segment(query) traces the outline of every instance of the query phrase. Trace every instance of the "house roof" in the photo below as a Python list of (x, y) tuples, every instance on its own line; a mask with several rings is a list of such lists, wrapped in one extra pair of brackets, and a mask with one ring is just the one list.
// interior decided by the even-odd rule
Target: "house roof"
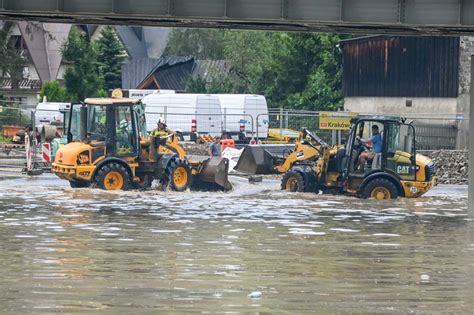
[(167, 45), (171, 29), (159, 27), (116, 26), (116, 29), (120, 38), (124, 44), (128, 54), (132, 60), (147, 58), (157, 59), (161, 57)]
[(191, 57), (181, 57), (172, 56), (156, 59), (148, 58), (144, 58), (136, 60), (132, 60), (122, 66), (122, 89), (134, 89), (138, 87), (141, 83), (145, 81), (153, 74), (159, 69), (163, 70), (176, 65), (188, 62), (194, 59)]
[[(211, 80), (213, 74), (224, 72), (228, 72), (230, 68), (230, 63), (225, 60), (196, 60), (192, 57), (183, 57), (171, 56), (158, 59), (152, 59), (137, 61), (133, 61), (122, 67), (122, 84), (124, 89), (132, 89), (136, 88), (141, 89), (149, 88), (158, 89), (168, 89), (182, 91), (186, 90), (186, 85), (189, 78), (195, 79), (199, 77), (207, 81)], [(148, 73), (144, 75), (147, 71), (146, 67), (148, 67)]]
[(132, 60), (122, 66), (122, 89), (135, 89), (149, 74), (152, 68), (153, 70), (157, 64), (160, 63), (160, 59), (143, 58)]

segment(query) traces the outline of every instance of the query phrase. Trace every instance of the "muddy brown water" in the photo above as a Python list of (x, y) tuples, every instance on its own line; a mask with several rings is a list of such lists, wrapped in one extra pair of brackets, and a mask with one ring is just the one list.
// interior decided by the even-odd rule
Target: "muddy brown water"
[[(469, 236), (472, 231), (472, 223), (467, 216), (467, 186), (439, 186), (425, 197), (414, 200), (403, 199), (383, 202), (363, 200), (342, 196), (285, 193), (280, 191), (276, 180), (267, 180), (256, 185), (248, 184), (242, 179), (232, 178), (236, 190), (229, 193), (202, 192), (166, 193), (154, 191), (142, 192), (109, 192), (85, 189), (72, 190), (63, 181), (48, 176), (35, 179), (9, 178), (0, 181), (0, 313), (5, 314), (36, 313), (171, 313), (196, 312), (211, 313), (236, 312), (304, 314), (309, 313), (376, 313), (380, 314), (472, 313), (474, 309), (474, 246)], [(248, 298), (249, 293), (262, 292), (260, 298)]]

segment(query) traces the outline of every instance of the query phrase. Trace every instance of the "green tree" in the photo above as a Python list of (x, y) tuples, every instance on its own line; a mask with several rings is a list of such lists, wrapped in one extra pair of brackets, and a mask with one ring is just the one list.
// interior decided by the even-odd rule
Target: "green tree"
[(125, 48), (117, 36), (115, 29), (108, 25), (101, 33), (102, 37), (97, 42), (99, 51), (98, 56), (99, 68), (105, 82), (104, 87), (106, 90), (118, 88), (121, 88), (122, 84), (121, 79), (121, 67), (126, 57), (125, 54)]
[(21, 115), (17, 107), (11, 103), (5, 98), (3, 94), (0, 94), (0, 126), (5, 125), (16, 125), (19, 121), (19, 115)]
[[(298, 33), (246, 31), (193, 30), (191, 31), (174, 31), (166, 52), (178, 55), (192, 55), (198, 58), (212, 58), (213, 54), (208, 51), (209, 47), (215, 47), (219, 59), (225, 59), (233, 65), (230, 71), (212, 73), (206, 82), (194, 81), (190, 91), (197, 92), (204, 90), (208, 93), (253, 93), (265, 95), (270, 106), (314, 110), (334, 110), (340, 108), (342, 104), (342, 58), (337, 46), (342, 37), (338, 35), (311, 33)], [(206, 42), (211, 45), (206, 47)]]
[(264, 51), (264, 56), (250, 66), (251, 70), (246, 72), (252, 93), (261, 93), (267, 96), (273, 106), (313, 110), (334, 110), (340, 108), (342, 103), (342, 65), (340, 52), (336, 46), (341, 39), (338, 35), (320, 34), (274, 33), (270, 50)]
[(22, 52), (19, 53), (11, 36), (11, 32), (14, 22), (4, 21), (3, 26), (0, 30), (0, 55), (2, 56), (0, 59), (0, 78), (3, 79), (10, 78), (11, 82), (11, 87), (14, 88), (18, 87), (18, 83), (22, 78), (22, 71), (24, 66), (25, 68), (27, 61), (23, 56)]
[(196, 77), (198, 78), (189, 78), (186, 83), (186, 87), (185, 88), (187, 93), (201, 93), (205, 94), (209, 93), (207, 88), (207, 84), (206, 80), (200, 77)]
[(52, 102), (67, 102), (71, 100), (71, 98), (68, 94), (65, 88), (60, 86), (59, 82), (56, 79), (55, 81), (51, 81), (44, 83), (40, 92), (40, 99), (43, 99), (46, 95), (47, 101)]
[(67, 69), (64, 76), (66, 90), (73, 100), (82, 100), (88, 97), (93, 97), (98, 96), (99, 92), (103, 85), (104, 80), (100, 73), (97, 60), (98, 56), (98, 51), (96, 43), (88, 41), (85, 35), (73, 28), (68, 40), (63, 47), (62, 53), (65, 60), (71, 64)]
[(207, 59), (218, 60), (224, 58), (224, 44), (226, 31), (211, 29), (174, 29), (171, 33), (168, 43), (164, 53), (165, 56), (175, 55), (178, 56), (193, 56), (199, 59)]

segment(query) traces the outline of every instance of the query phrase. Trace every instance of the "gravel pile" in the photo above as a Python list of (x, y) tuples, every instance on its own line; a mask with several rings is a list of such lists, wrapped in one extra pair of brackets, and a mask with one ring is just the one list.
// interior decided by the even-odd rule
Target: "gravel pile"
[(192, 142), (182, 142), (181, 144), (187, 155), (192, 155), (207, 156), (208, 154), (208, 149), (210, 145), (211, 144), (199, 144)]
[(440, 179), (440, 183), (447, 184), (468, 184), (468, 151), (460, 150), (441, 150), (439, 151), (420, 151), (420, 153), (429, 157), (433, 160), (437, 168), (437, 175)]

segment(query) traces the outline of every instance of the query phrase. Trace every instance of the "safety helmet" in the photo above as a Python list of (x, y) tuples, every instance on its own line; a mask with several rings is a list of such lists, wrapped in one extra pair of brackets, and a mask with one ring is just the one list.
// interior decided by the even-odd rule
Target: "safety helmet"
[(166, 124), (166, 122), (164, 118), (160, 117), (158, 120), (157, 124), (167, 125)]
[(123, 119), (120, 121), (120, 125), (119, 125), (121, 129), (126, 129), (128, 126), (128, 121), (126, 119)]

